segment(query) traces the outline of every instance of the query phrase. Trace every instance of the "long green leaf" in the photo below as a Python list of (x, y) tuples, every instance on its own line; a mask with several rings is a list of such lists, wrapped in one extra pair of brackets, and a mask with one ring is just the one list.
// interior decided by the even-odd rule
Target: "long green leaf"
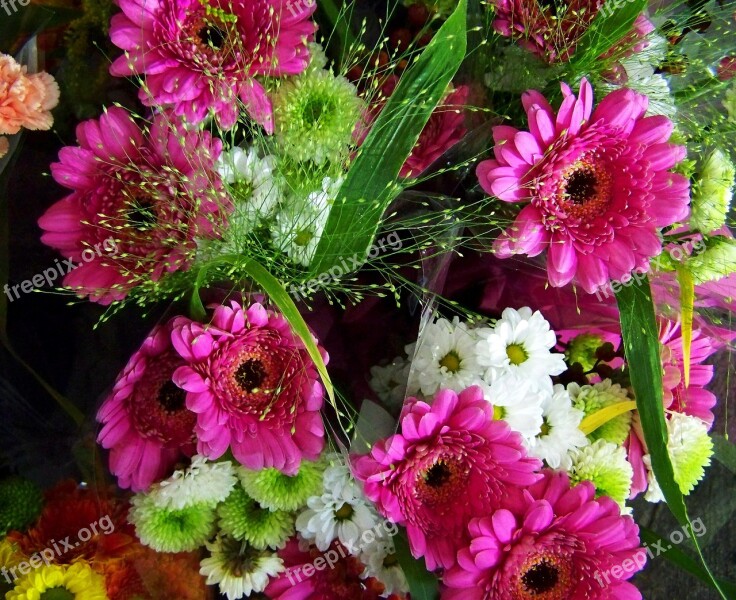
[(344, 259), (352, 257), (365, 260), (385, 210), (402, 189), (397, 182), (400, 171), (434, 110), (442, 98), (450, 82), (462, 63), (466, 50), (466, 0), (459, 0), (457, 7), (416, 61), (406, 72), (373, 126), (349, 171), (332, 208), (311, 265), (312, 275), (324, 273)]
[(647, 8), (648, 0), (608, 0), (601, 9), (585, 33), (578, 41), (576, 45), (575, 53), (567, 65), (566, 71), (568, 75), (578, 75), (590, 72), (592, 67), (599, 61), (600, 57), (617, 44), (627, 35), (631, 32), (634, 21)]
[(397, 559), (406, 577), (410, 590), (412, 600), (436, 600), (439, 596), (439, 591), (438, 580), (432, 573), (427, 570), (424, 559), (415, 559), (411, 553), (407, 538), (403, 532), (393, 538), (395, 546)]
[(622, 287), (616, 294), (620, 314), (621, 326), (631, 383), (634, 391), (645, 440), (651, 459), (653, 470), (669, 508), (680, 524), (687, 527), (711, 586), (719, 592), (722, 598), (727, 599), (706, 563), (691, 524), (681, 490), (675, 480), (673, 468), (667, 448), (668, 436), (664, 413), (663, 400), (662, 369), (658, 329), (649, 281), (646, 277), (640, 283)]
[(243, 263), (239, 263), (240, 267), (254, 279), (268, 295), (270, 299), (279, 309), (304, 344), (321, 377), (330, 401), (336, 407), (334, 389), (321, 354), (309, 328), (289, 294), (280, 282), (265, 268), (255, 260), (249, 259)]
[[(707, 584), (711, 584), (711, 576), (709, 572), (704, 569), (698, 561), (675, 546), (671, 544), (654, 532), (644, 528), (640, 528), (640, 535), (641, 539), (646, 546), (650, 548), (655, 557), (661, 556), (675, 565), (684, 571), (694, 576)], [(727, 593), (727, 598), (732, 599), (736, 598), (736, 584), (719, 578), (717, 581), (723, 592)]]

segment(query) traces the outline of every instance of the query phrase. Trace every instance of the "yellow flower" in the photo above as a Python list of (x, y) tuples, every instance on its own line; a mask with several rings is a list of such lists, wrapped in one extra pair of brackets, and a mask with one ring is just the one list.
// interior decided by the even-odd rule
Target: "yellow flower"
[(103, 577), (93, 571), (88, 563), (81, 561), (70, 565), (42, 565), (36, 569), (32, 569), (28, 574), (18, 581), (14, 589), (6, 594), (6, 600), (108, 600)]

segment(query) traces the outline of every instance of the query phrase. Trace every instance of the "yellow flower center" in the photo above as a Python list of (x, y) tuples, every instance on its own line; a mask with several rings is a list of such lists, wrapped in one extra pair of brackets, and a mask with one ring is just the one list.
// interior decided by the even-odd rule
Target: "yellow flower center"
[(345, 503), (335, 512), (335, 516), (338, 521), (343, 521), (349, 519), (354, 513), (354, 509), (349, 503)]
[(443, 357), (439, 362), (440, 366), (446, 368), (449, 373), (455, 373), (459, 371), (461, 362), (460, 358), (455, 351), (451, 351)]
[(493, 408), (493, 419), (496, 420), (501, 420), (505, 417), (506, 411), (504, 407), (496, 405), (494, 405)]
[(523, 346), (519, 344), (511, 344), (506, 348), (506, 352), (511, 364), (516, 365), (520, 365), (528, 359), (528, 355)]

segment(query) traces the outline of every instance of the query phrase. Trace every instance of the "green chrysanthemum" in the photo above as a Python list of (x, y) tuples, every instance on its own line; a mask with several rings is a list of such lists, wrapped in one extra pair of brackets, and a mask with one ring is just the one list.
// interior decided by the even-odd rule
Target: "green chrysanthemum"
[(250, 471), (244, 468), (239, 471), (240, 479), (247, 494), (259, 503), (262, 507), (272, 510), (278, 510), (293, 511), (304, 506), (308, 497), (322, 494), (322, 477), (325, 466), (321, 461), (315, 462), (302, 461), (298, 474), (292, 476), (288, 476), (275, 469), (270, 468), (259, 471)]
[(596, 365), (596, 351), (603, 345), (604, 341), (600, 335), (586, 333), (577, 336), (571, 340), (565, 353), (566, 360), (570, 364), (579, 363), (585, 372), (590, 371)]
[[(625, 389), (618, 384), (613, 384), (609, 378), (601, 382), (591, 385), (580, 386), (574, 383), (568, 384), (568, 390), (573, 400), (573, 404), (575, 408), (584, 412), (586, 417), (614, 404), (630, 400)], [(608, 421), (588, 436), (591, 441), (602, 439), (617, 445), (622, 444), (628, 435), (631, 427), (632, 412), (626, 412)]]
[(36, 520), (40, 513), (43, 505), (43, 495), (41, 489), (34, 483), (19, 477), (12, 477), (0, 482), (0, 537), (11, 530), (23, 531)]
[(571, 455), (573, 465), (569, 472), (571, 481), (575, 484), (586, 480), (592, 482), (596, 489), (596, 497), (607, 496), (611, 498), (624, 508), (625, 502), (629, 495), (633, 476), (632, 465), (628, 462), (625, 448), (601, 439), (588, 446), (575, 450)]
[(276, 137), (284, 153), (297, 161), (312, 161), (318, 165), (339, 161), (347, 155), (353, 132), (360, 117), (361, 102), (357, 95), (357, 89), (343, 77), (333, 75), (330, 71), (313, 69), (282, 83), (274, 95), (274, 116)]
[[(684, 495), (689, 495), (705, 474), (705, 468), (710, 465), (713, 449), (713, 443), (708, 433), (708, 428), (706, 424), (696, 417), (680, 413), (672, 413), (667, 420), (668, 438), (668, 452), (672, 463), (675, 481)], [(647, 455), (642, 459), (649, 469), (648, 488), (644, 498), (651, 502), (656, 502), (665, 500), (651, 469), (651, 457)]]
[(216, 517), (214, 508), (203, 504), (195, 504), (182, 509), (174, 509), (158, 506), (152, 496), (138, 493), (131, 501), (132, 507), (129, 514), (129, 521), (135, 525), (137, 535), (141, 542), (158, 552), (175, 552), (192, 551), (203, 545), (213, 535)]
[(693, 280), (697, 285), (711, 281), (716, 281), (730, 275), (736, 271), (736, 240), (722, 236), (716, 236), (706, 241), (706, 249), (701, 253), (690, 258), (687, 264), (693, 276)]
[(698, 418), (675, 412), (668, 421), (668, 448), (673, 465), (675, 480), (678, 484), (682, 493), (686, 495), (690, 493), (698, 482), (704, 477), (705, 467), (709, 466), (713, 452), (713, 442), (708, 434), (707, 425)]
[(218, 507), (219, 525), (222, 531), (239, 541), (245, 540), (258, 550), (281, 548), (288, 539), (294, 532), (294, 520), (290, 512), (279, 510), (272, 511), (263, 507), (257, 502), (246, 494), (245, 490), (240, 486), (236, 486), (224, 502)]
[(734, 181), (736, 177), (736, 171), (733, 164), (724, 153), (716, 149), (705, 160), (696, 184), (693, 189), (690, 224), (696, 229), (704, 233), (709, 233), (721, 228), (725, 224), (733, 194)]

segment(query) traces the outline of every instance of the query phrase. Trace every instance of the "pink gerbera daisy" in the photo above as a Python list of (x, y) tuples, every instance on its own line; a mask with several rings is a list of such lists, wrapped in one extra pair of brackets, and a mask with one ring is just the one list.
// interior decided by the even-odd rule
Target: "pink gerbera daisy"
[(685, 157), (685, 147), (667, 143), (673, 129), (672, 121), (663, 116), (644, 117), (649, 99), (629, 89), (621, 89), (608, 94), (593, 112), (593, 89), (584, 78), (577, 98), (566, 84), (562, 84), (564, 99), (556, 117), (551, 106), (539, 92), (529, 90), (522, 98), (529, 122), (529, 133), (507, 126), (493, 127), (495, 159), (480, 162), (477, 172), (483, 190), (507, 202), (527, 202), (513, 225), (495, 241), (494, 251), (500, 258), (507, 258), (517, 254), (536, 256), (547, 250), (547, 267), (549, 282), (559, 288), (574, 280), (591, 294), (612, 279), (621, 280), (635, 269), (648, 270), (650, 258), (662, 251), (658, 230), (688, 217), (689, 181), (685, 176), (668, 171)]
[(171, 105), (177, 115), (185, 115), (192, 123), (199, 123), (211, 112), (215, 114), (220, 125), (225, 128), (233, 127), (238, 118), (238, 98), (253, 119), (264, 126), (269, 133), (273, 132), (272, 105), (263, 86), (256, 78), (298, 74), (306, 69), (309, 59), (307, 43), (316, 29), (310, 18), (316, 7), (317, 2), (278, 0), (118, 0), (123, 13), (113, 16), (110, 32), (112, 42), (127, 52), (112, 64), (111, 73), (117, 76), (146, 75), (145, 84), (138, 93), (141, 101), (148, 106)]
[(97, 440), (105, 448), (110, 449), (110, 470), (118, 479), (119, 486), (137, 492), (145, 490), (155, 481), (167, 475), (179, 459), (194, 452), (194, 428), (197, 416), (185, 407), (185, 392), (173, 383), (171, 374), (184, 363), (171, 345), (169, 326), (159, 326), (154, 329), (130, 360), (116, 382), (112, 392), (103, 403), (96, 418), (103, 425)]
[[(65, 147), (60, 152), (60, 162), (51, 165), (52, 173), (57, 182), (73, 190), (70, 195), (50, 207), (38, 222), (43, 231), (42, 241), (79, 265), (64, 277), (63, 284), (95, 301), (105, 304), (124, 298), (132, 287), (145, 280), (157, 281), (166, 273), (186, 268), (196, 250), (196, 237), (215, 237), (225, 225), (229, 202), (214, 167), (223, 144), (206, 132), (187, 131), (161, 115), (156, 116), (150, 129), (141, 129), (122, 108), (112, 107), (97, 120), (88, 120), (77, 127), (78, 147)], [(109, 252), (114, 239), (117, 253), (100, 252), (101, 246)], [(84, 252), (95, 254), (99, 257), (90, 261)]]
[(467, 131), (465, 124), (465, 107), (468, 101), (470, 90), (468, 86), (460, 86), (447, 95), (430, 117), (415, 146), (401, 169), (400, 176), (405, 178), (418, 177), (448, 150), (460, 141), (465, 135)]
[(491, 515), (471, 521), (469, 528), (471, 542), (458, 555), (457, 565), (445, 572), (443, 580), (447, 587), (442, 595), (443, 600), (536, 600), (543, 599), (638, 600), (642, 596), (635, 587), (626, 581), (645, 565), (647, 553), (639, 544), (638, 528), (631, 517), (620, 515), (619, 506), (608, 497), (595, 498), (595, 487), (589, 482), (583, 482), (572, 488), (566, 473), (545, 472), (544, 479), (526, 490), (513, 489), (504, 500), (502, 507)]
[(187, 407), (197, 414), (198, 452), (211, 459), (220, 458), (229, 447), (237, 461), (251, 469), (275, 468), (289, 475), (297, 473), (302, 458), (316, 461), (324, 446), (324, 429), (320, 411), (323, 405), (323, 390), (316, 369), (303, 344), (284, 317), (256, 303), (246, 310), (234, 301), (228, 306), (220, 305), (215, 308), (211, 325), (203, 325), (182, 317), (175, 319), (171, 342), (187, 363), (175, 372), (174, 381), (187, 391)]
[(538, 479), (539, 461), (526, 455), (520, 435), (511, 431), (505, 422), (493, 419), (493, 406), (484, 398), (481, 388), (473, 386), (458, 394), (449, 390), (438, 391), (432, 405), (412, 398), (401, 420), (401, 432), (376, 443), (369, 454), (355, 458), (356, 477), (364, 482), (366, 494), (390, 520), (406, 526), (412, 552), (415, 557), (424, 556), (429, 570), (451, 566), (455, 561), (456, 550), (462, 544), (467, 524), (471, 518), (488, 514), (512, 486), (528, 486)]

